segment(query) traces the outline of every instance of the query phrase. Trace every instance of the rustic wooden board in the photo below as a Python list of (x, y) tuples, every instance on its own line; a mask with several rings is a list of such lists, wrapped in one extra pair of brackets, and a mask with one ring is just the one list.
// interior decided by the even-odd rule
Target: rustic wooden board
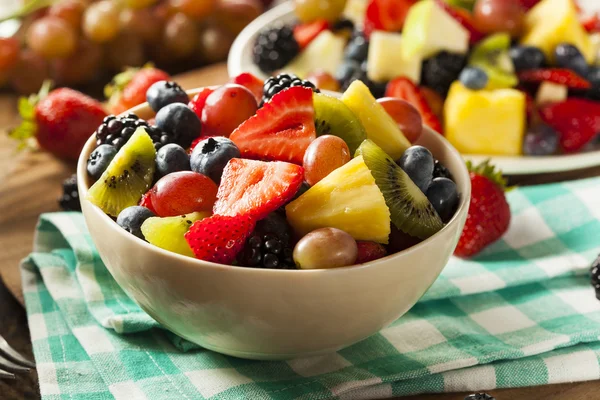
[[(44, 153), (29, 154), (16, 152), (14, 144), (4, 135), (0, 135), (0, 276), (7, 287), (19, 301), (23, 303), (18, 265), (20, 260), (31, 251), (33, 233), (39, 214), (58, 210), (56, 200), (60, 193), (62, 180), (74, 171), (76, 165), (61, 162)], [(591, 382), (518, 389), (492, 391), (498, 400), (557, 400), (562, 399), (577, 400), (600, 399), (599, 382)], [(13, 326), (19, 335), (11, 335), (4, 331), (0, 332), (11, 337), (19, 343), (14, 345), (24, 352), (30, 352), (30, 346), (22, 314), (13, 318), (16, 303), (4, 299), (0, 295), (0, 326)], [(221, 64), (177, 76), (176, 80), (186, 89), (223, 83), (228, 79), (225, 65)], [(542, 176), (522, 177), (511, 183), (532, 184), (600, 175), (600, 168), (588, 170)], [(0, 131), (15, 125), (18, 121), (16, 110), (16, 96), (5, 94), (0, 96)], [(27, 379), (28, 385), (8, 383), (0, 381), (0, 393), (27, 393), (30, 397), (34, 391), (37, 399), (37, 389), (28, 386), (34, 385), (35, 379)], [(408, 400), (462, 400), (466, 394), (423, 395), (404, 398)], [(2, 317), (9, 317), (4, 323)]]

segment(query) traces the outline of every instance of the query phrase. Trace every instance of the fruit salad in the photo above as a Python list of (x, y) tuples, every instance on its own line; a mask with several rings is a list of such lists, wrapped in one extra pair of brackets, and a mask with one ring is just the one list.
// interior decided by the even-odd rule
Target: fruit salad
[(405, 249), (433, 235), (452, 219), (458, 206), (460, 194), (450, 172), (425, 147), (413, 144), (423, 132), (419, 111), (401, 99), (376, 100), (361, 81), (353, 82), (339, 99), (322, 93), (311, 83), (286, 74), (263, 81), (246, 72), (220, 87), (203, 89), (191, 99), (175, 82), (157, 81), (147, 91), (148, 104), (157, 115), (149, 122), (132, 113), (107, 116), (95, 131), (96, 146), (87, 160), (87, 171), (92, 184), (85, 197), (129, 233), (165, 250), (211, 262), (255, 268), (284, 269), (310, 269), (342, 267), (368, 262)]
[(573, 0), (330, 0), (293, 0), (297, 22), (267, 27), (259, 33), (253, 47), (253, 62), (266, 75), (289, 73), (312, 82), (320, 89), (344, 91), (356, 80), (362, 80), (376, 98), (391, 97), (408, 101), (419, 111), (424, 123), (445, 136), (463, 154), (511, 156), (541, 156), (575, 153), (599, 148), (600, 116), (600, 15), (586, 15)]

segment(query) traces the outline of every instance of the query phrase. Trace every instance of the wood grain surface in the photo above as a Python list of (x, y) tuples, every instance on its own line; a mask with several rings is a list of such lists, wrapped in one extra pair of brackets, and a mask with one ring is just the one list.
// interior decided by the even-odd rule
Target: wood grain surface
[[(34, 230), (39, 214), (58, 210), (57, 199), (61, 191), (61, 181), (75, 171), (75, 165), (58, 161), (50, 155), (42, 153), (17, 153), (14, 144), (2, 132), (17, 124), (16, 97), (10, 94), (0, 94), (0, 277), (4, 284), (0, 280), (0, 334), (26, 355), (31, 356), (31, 346), (24, 312), (20, 305), (11, 296), (4, 286), (22, 303), (21, 285), (18, 266), (20, 260), (31, 251)], [(577, 400), (600, 399), (600, 381), (492, 391), (497, 400)], [(186, 89), (223, 83), (228, 79), (225, 64), (220, 64), (177, 76), (176, 80)], [(35, 372), (19, 378), (16, 382), (0, 381), (0, 399), (39, 399)], [(511, 184), (527, 185), (567, 180), (600, 175), (600, 167), (561, 174), (526, 176), (510, 180)], [(463, 400), (466, 393), (423, 395), (402, 398), (408, 400)]]

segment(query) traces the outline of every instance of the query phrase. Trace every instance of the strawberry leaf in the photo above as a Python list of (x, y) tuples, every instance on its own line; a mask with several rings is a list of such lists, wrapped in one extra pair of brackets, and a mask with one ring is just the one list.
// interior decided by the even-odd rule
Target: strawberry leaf
[(495, 166), (491, 164), (489, 158), (477, 165), (473, 165), (471, 161), (466, 161), (467, 169), (471, 172), (483, 176), (487, 178), (496, 184), (500, 187), (505, 191), (512, 189), (507, 187), (507, 182), (500, 170), (496, 170)]

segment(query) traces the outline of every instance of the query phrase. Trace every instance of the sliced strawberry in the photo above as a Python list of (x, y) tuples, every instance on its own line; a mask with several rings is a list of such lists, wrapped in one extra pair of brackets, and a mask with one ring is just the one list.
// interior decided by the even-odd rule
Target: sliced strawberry
[(230, 139), (236, 144), (245, 158), (292, 162), (301, 165), (303, 161), (304, 152), (308, 146), (316, 137), (316, 132), (314, 124), (314, 110), (312, 102), (312, 89), (298, 86), (287, 89), (277, 94), (261, 108), (257, 111), (256, 115), (250, 118), (243, 123), (230, 135)]
[(428, 126), (435, 131), (443, 134), (443, 130), (439, 120), (432, 110), (427, 101), (416, 85), (408, 79), (403, 77), (401, 77), (393, 80), (388, 83), (385, 94), (385, 97), (393, 97), (403, 99), (411, 104), (420, 112), (424, 124)]
[(384, 246), (378, 243), (369, 241), (357, 241), (358, 253), (357, 257), (356, 264), (364, 263), (378, 259), (386, 256), (387, 252)]
[(304, 49), (307, 45), (323, 31), (329, 29), (329, 24), (327, 20), (323, 19), (319, 19), (309, 23), (300, 24), (294, 27), (293, 34), (294, 38), (299, 43), (300, 49)]
[(236, 216), (228, 216), (214, 215), (194, 223), (185, 235), (185, 238), (197, 259), (224, 264), (231, 264), (235, 259), (237, 255), (243, 248), (246, 240), (253, 230), (255, 225), (255, 220), (249, 216), (240, 215)]
[(241, 73), (235, 77), (231, 78), (230, 82), (233, 83), (238, 84), (245, 87), (253, 93), (258, 103), (260, 103), (262, 99), (264, 82), (262, 80), (250, 73)]
[(600, 130), (600, 103), (582, 98), (570, 98), (562, 102), (550, 104), (541, 107), (539, 110), (540, 115), (543, 121), (553, 128), (558, 131), (560, 135), (559, 140), (562, 150), (566, 153), (572, 153), (580, 150), (593, 139)]
[(443, 0), (436, 0), (437, 4), (442, 8), (468, 31), (470, 35), (469, 41), (471, 45), (476, 43), (485, 37), (485, 34), (478, 30), (475, 25), (473, 21), (473, 17), (471, 13), (464, 9), (451, 6), (450, 4)]
[(214, 90), (210, 88), (204, 88), (197, 94), (196, 94), (188, 104), (188, 105), (196, 114), (200, 119), (202, 116), (202, 111), (204, 107), (207, 98)]
[(139, 206), (141, 206), (147, 208), (151, 211), (156, 215), (157, 215), (157, 213), (152, 204), (150, 196), (150, 191), (147, 191), (142, 197), (140, 201)]
[(596, 13), (592, 14), (585, 17), (581, 20), (581, 23), (585, 30), (589, 33), (596, 33), (600, 32), (600, 13)]
[(223, 172), (217, 196), (217, 200), (213, 208), (214, 214), (233, 216), (244, 214), (250, 215), (258, 221), (285, 204), (293, 198), (303, 181), (303, 168), (294, 164), (282, 162), (266, 162), (234, 158), (229, 161)]
[(375, 30), (382, 30), (390, 32), (399, 32), (403, 27), (408, 11), (418, 0), (370, 0), (367, 6), (364, 24), (364, 32), (367, 37)]
[(519, 80), (523, 83), (540, 83), (545, 81), (565, 85), (572, 89), (588, 89), (591, 87), (591, 83), (576, 73), (568, 69), (553, 68), (549, 69), (526, 70), (519, 73), (518, 76)]
[(533, 98), (529, 93), (525, 92), (524, 91), (526, 102), (526, 111), (527, 121), (529, 122), (533, 120), (531, 119), (535, 117), (536, 110), (537, 112), (535, 102)]

